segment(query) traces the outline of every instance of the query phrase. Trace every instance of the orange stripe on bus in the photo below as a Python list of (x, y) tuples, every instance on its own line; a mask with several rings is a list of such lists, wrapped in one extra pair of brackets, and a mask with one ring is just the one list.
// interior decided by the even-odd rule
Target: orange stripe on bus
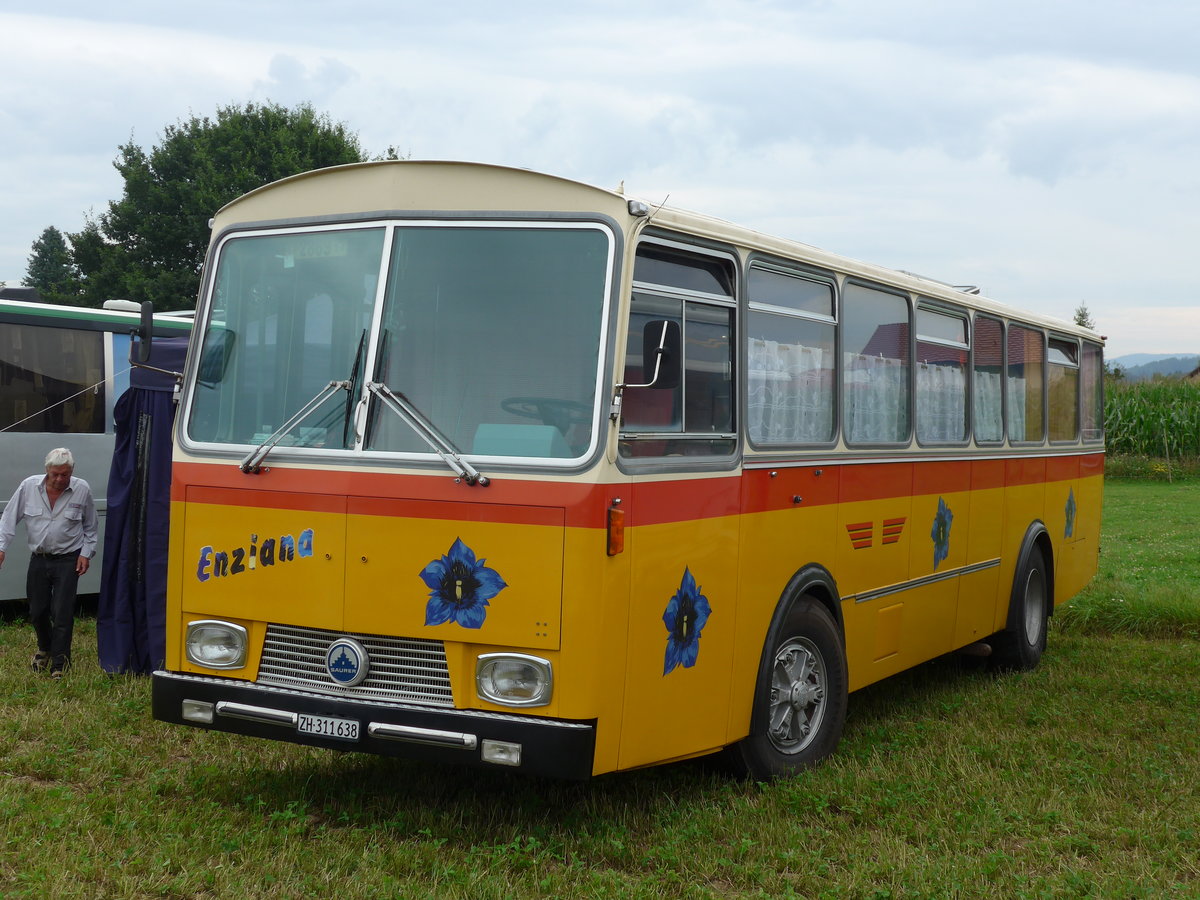
[[(565, 510), (566, 527), (606, 528), (607, 510), (615, 498), (621, 498), (631, 527), (902, 497), (957, 493), (1098, 476), (1103, 472), (1103, 453), (1079, 456), (909, 462), (905, 461), (842, 465), (831, 464), (746, 470), (742, 475), (601, 484), (509, 479), (495, 476), (488, 488), (469, 487), (448, 474), (396, 474), (380, 472), (274, 468), (261, 475), (244, 475), (234, 462), (174, 464), (171, 500), (248, 507), (340, 512), (359, 498), (376, 503), (377, 515), (417, 515), (435, 518), (473, 518), (446, 508), (457, 503), (479, 508), (475, 516), (492, 521), (508, 521), (518, 508)], [(540, 521), (538, 512), (516, 515), (522, 521)], [(856, 527), (871, 527), (871, 523), (857, 523)]]

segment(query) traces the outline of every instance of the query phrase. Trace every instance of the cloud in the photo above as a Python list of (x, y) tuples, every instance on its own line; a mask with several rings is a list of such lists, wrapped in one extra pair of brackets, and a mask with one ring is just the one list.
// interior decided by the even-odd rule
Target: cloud
[(338, 59), (325, 57), (311, 65), (290, 54), (282, 53), (271, 56), (267, 69), (267, 78), (254, 81), (253, 94), (287, 106), (308, 103), (319, 109), (340, 92), (351, 89), (359, 80), (360, 76), (357, 70)]
[(1200, 175), (1193, 157), (1200, 140), (1200, 78), (1191, 35), (1200, 29), (1200, 9), (1159, 0), (965, 5), (944, 0), (899, 5), (889, 0), (715, 0), (531, 2), (501, 7), (481, 0), (421, 7), (366, 0), (245, 3), (213, 0), (201, 17), (182, 7), (141, 0), (106, 6), (67, 0), (50, 16), (0, 13), (7, 73), (0, 87), (0, 278), (20, 278), (32, 241), (49, 223), (69, 232), (122, 190), (111, 163), (122, 143), (156, 144), (165, 125), (245, 101), (307, 102), (357, 133), (370, 154), (393, 146), (418, 158), (461, 158), (529, 167), (610, 187), (623, 180), (631, 193), (686, 206), (849, 255), (951, 281), (978, 283), (999, 299), (1064, 317), (1084, 300), (1118, 341), (1111, 314), (1140, 301), (1171, 308), (1197, 299), (1189, 264), (1200, 220)]

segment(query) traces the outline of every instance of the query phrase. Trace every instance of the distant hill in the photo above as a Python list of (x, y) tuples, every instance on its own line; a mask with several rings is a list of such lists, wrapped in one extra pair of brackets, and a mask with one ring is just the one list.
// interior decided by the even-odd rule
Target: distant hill
[(1200, 355), (1143, 354), (1130, 354), (1108, 360), (1109, 367), (1120, 366), (1129, 380), (1142, 380), (1149, 379), (1156, 375), (1183, 375), (1195, 370), (1200, 363)]

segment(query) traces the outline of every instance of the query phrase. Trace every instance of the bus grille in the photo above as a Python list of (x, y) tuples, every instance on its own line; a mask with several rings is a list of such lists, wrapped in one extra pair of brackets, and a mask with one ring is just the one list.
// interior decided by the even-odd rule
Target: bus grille
[[(340, 697), (410, 703), (442, 707), (454, 707), (444, 647), (441, 641), (425, 639), (411, 639), (268, 624), (257, 683), (322, 693)], [(325, 655), (329, 644), (341, 637), (353, 637), (365, 647), (370, 657), (369, 675), (355, 687), (345, 687), (334, 683), (325, 670)]]

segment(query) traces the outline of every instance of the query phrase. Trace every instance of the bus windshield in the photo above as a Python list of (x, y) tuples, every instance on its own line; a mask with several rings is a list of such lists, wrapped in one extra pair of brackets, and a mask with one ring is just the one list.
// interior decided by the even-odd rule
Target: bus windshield
[[(459, 453), (484, 457), (578, 459), (594, 446), (594, 423), (612, 245), (610, 233), (596, 226), (513, 223), (421, 223), (362, 228), (326, 228), (236, 236), (225, 241), (220, 251), (187, 432), (194, 443), (247, 445), (267, 441), (331, 382), (348, 382), (349, 391), (334, 391), (278, 439), (278, 446), (426, 455), (434, 452), (421, 432), (379, 403), (379, 386), (401, 396)], [(356, 406), (370, 400), (370, 414), (363, 420), (355, 415)]]

